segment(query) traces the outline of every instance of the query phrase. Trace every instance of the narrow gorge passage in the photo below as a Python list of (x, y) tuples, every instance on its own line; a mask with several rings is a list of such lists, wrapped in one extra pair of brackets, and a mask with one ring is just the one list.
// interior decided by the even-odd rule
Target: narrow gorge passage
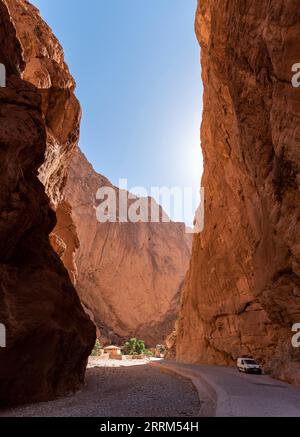
[[(88, 7), (73, 14), (85, 28), (81, 36), (85, 46), (75, 45), (73, 20), (68, 20), (61, 26), (63, 12), (69, 17), (70, 0), (55, 9), (53, 0), (0, 0), (0, 417), (120, 417), (279, 416), (299, 416), (300, 396), (300, 149), (299, 145), (300, 91), (300, 4), (298, 0), (196, 0), (192, 9), (180, 0), (167, 0), (156, 9), (150, 3), (133, 0), (129, 4), (91, 0), (95, 13), (86, 16)], [(61, 35), (79, 83), (77, 88), (59, 41), (36, 7), (41, 7)], [(202, 112), (201, 141), (204, 168), (199, 199), (199, 180), (203, 167), (193, 152), (201, 157), (198, 129)], [(97, 82), (85, 63), (92, 51)], [(123, 171), (136, 183), (149, 187), (129, 187)], [(196, 184), (198, 210), (190, 201)], [(156, 193), (156, 187), (170, 195), (167, 200)], [(203, 93), (203, 112), (196, 81)], [(200, 51), (202, 82), (198, 76)], [(189, 214), (177, 218), (178, 209)], [(197, 171), (197, 182), (189, 175)], [(187, 27), (193, 34), (193, 47)], [(198, 149), (188, 148), (194, 141)], [(171, 195), (175, 205), (169, 205)]]

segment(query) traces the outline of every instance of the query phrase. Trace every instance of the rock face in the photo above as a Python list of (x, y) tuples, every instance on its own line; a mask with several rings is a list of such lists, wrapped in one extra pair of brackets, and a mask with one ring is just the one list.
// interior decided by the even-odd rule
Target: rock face
[(194, 239), (191, 267), (187, 278), (177, 336), (177, 358), (184, 361), (224, 364), (232, 364), (239, 355), (250, 354), (259, 359), (273, 376), (300, 384), (300, 350), (291, 346), (292, 324), (300, 322), (300, 141), (299, 128), (300, 106), (300, 89), (291, 87), (292, 65), (299, 62), (300, 16), (299, 2), (294, 0), (261, 1), (241, 0), (199, 0), (196, 21), (196, 32), (202, 48), (202, 62), (204, 89), (204, 108), (202, 128), (202, 141), (205, 169), (202, 185), (205, 189), (205, 231)]
[[(62, 258), (72, 277), (76, 282), (76, 288), (85, 307), (92, 316), (104, 341), (119, 343), (131, 337), (138, 337), (144, 339), (148, 346), (153, 346), (162, 341), (173, 328), (179, 310), (180, 288), (188, 267), (190, 256), (191, 236), (185, 233), (185, 225), (177, 223), (99, 223), (96, 218), (96, 193), (100, 187), (112, 187), (119, 199), (119, 191), (106, 178), (96, 173), (79, 149), (75, 154), (69, 169), (67, 183), (64, 193), (66, 202), (73, 207), (69, 215), (66, 206), (58, 210), (58, 223), (53, 235), (52, 240), (66, 242), (65, 249), (61, 252)], [(77, 235), (77, 241), (73, 239), (75, 225)]]
[(41, 180), (45, 186), (52, 205), (56, 208), (62, 200), (62, 191), (66, 178), (66, 168), (70, 158), (78, 143), (81, 112), (80, 106), (74, 94), (75, 82), (64, 60), (63, 49), (47, 24), (40, 18), (39, 11), (26, 1), (6, 0), (14, 25), (17, 37), (22, 50), (23, 67), (22, 72), (22, 78), (39, 88), (42, 99), (42, 108), (47, 136), (47, 146), (44, 162), (39, 171)]
[(46, 400), (79, 388), (83, 385), (86, 361), (95, 340), (95, 328), (83, 309), (65, 268), (51, 247), (48, 236), (56, 224), (55, 214), (49, 206), (49, 200), (37, 175), (42, 164), (41, 177), (45, 182), (53, 204), (58, 204), (64, 181), (64, 168), (76, 140), (80, 110), (73, 93), (74, 84), (63, 61), (62, 50), (50, 30), (40, 18), (37, 10), (26, 1), (0, 0), (0, 60), (7, 68), (7, 88), (0, 88), (0, 246), (0, 322), (6, 326), (7, 348), (0, 348), (0, 405)]

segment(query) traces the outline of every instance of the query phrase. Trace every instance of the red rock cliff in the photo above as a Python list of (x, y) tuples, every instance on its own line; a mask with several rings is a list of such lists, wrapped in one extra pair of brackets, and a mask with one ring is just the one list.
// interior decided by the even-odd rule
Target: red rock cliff
[(63, 49), (49, 27), (41, 18), (37, 9), (25, 0), (5, 0), (10, 13), (11, 17), (22, 52), (23, 67), (22, 72), (22, 78), (39, 88), (42, 99), (42, 109), (47, 136), (47, 145), (45, 159), (39, 171), (41, 179), (45, 187), (52, 204), (55, 208), (62, 199), (62, 191), (66, 178), (66, 166), (78, 142), (81, 112), (80, 106), (74, 94), (75, 82), (64, 60)]
[(64, 179), (64, 168), (71, 150), (75, 146), (80, 109), (73, 94), (74, 84), (63, 61), (62, 50), (50, 30), (40, 18), (37, 10), (26, 1), (0, 0), (0, 60), (7, 68), (7, 88), (0, 88), (0, 246), (0, 322), (6, 325), (7, 347), (0, 349), (0, 405), (49, 399), (80, 387), (83, 383), (87, 356), (93, 346), (95, 338), (95, 328), (84, 312), (74, 288), (64, 267), (50, 245), (48, 236), (56, 224), (55, 214), (50, 208), (44, 187), (38, 178), (39, 168), (43, 165), (41, 175), (54, 206), (59, 201)]
[[(61, 240), (64, 247), (61, 252), (62, 258), (72, 277), (76, 282), (76, 287), (84, 305), (100, 330), (101, 337), (109, 342), (122, 342), (131, 337), (141, 337), (151, 347), (164, 340), (171, 330), (178, 315), (181, 285), (185, 276), (190, 258), (191, 235), (185, 234), (185, 225), (177, 223), (98, 223), (96, 216), (96, 194), (99, 188), (104, 186), (114, 188), (118, 198), (119, 191), (104, 177), (96, 173), (79, 149), (72, 160), (64, 193), (66, 202), (58, 208), (58, 223), (52, 237), (58, 247)], [(77, 239), (74, 239), (74, 225), (77, 233)]]
[(255, 1), (249, 0), (199, 0), (196, 21), (196, 32), (202, 48), (202, 71), (204, 86), (204, 108), (202, 128), (202, 145), (205, 169), (202, 185), (205, 189), (205, 230), (194, 241), (191, 266), (187, 279), (177, 337), (177, 356), (179, 360), (207, 363), (232, 364), (239, 355), (250, 354), (259, 359), (274, 376), (300, 384), (300, 351), (291, 346), (292, 324), (300, 322), (300, 137), (299, 132), (300, 90), (291, 86), (292, 65), (300, 61), (300, 8), (298, 0)]

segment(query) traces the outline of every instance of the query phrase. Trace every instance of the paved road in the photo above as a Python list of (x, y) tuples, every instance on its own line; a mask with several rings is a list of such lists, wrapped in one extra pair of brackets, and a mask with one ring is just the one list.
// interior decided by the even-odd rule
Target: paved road
[(161, 365), (174, 371), (178, 371), (183, 375), (192, 377), (194, 383), (198, 383), (198, 387), (202, 400), (206, 398), (207, 402), (211, 401), (215, 410), (214, 413), (211, 409), (211, 405), (206, 405), (207, 408), (202, 415), (230, 416), (275, 416), (286, 417), (295, 416), (300, 417), (300, 389), (288, 384), (273, 379), (265, 375), (251, 375), (238, 373), (237, 369), (218, 366), (192, 365), (164, 361)]

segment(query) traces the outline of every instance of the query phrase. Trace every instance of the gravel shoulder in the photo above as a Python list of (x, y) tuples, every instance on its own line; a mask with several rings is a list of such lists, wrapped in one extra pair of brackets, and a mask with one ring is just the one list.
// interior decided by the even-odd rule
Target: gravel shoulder
[(0, 411), (0, 417), (187, 417), (198, 416), (200, 408), (200, 402), (196, 391), (190, 381), (179, 376), (171, 375), (149, 366), (147, 362), (127, 362), (103, 361), (91, 360), (87, 370), (86, 385), (83, 390), (73, 395), (50, 402), (46, 402)]

